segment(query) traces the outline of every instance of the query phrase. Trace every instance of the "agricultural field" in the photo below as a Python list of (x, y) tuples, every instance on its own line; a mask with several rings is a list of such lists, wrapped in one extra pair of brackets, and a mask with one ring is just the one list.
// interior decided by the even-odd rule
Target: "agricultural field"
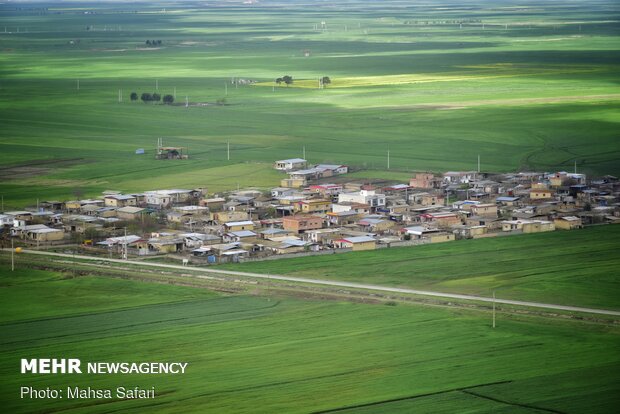
[[(284, 2), (266, 0), (249, 6), (240, 2), (26, 3), (18, 9), (14, 3), (0, 4), (0, 189), (6, 208), (19, 208), (43, 199), (67, 199), (97, 195), (101, 190), (142, 191), (160, 188), (205, 187), (212, 193), (247, 186), (266, 188), (278, 185), (281, 175), (270, 168), (273, 160), (301, 156), (304, 145), (309, 162), (347, 163), (359, 178), (388, 177), (398, 182), (419, 170), (445, 171), (474, 168), (480, 154), (484, 171), (501, 172), (525, 169), (558, 170), (576, 168), (589, 174), (620, 174), (618, 133), (620, 89), (619, 7), (611, 0), (532, 3), (478, 1), (462, 6), (440, 1), (424, 4), (390, 1), (376, 3), (353, 0), (337, 4), (302, 1)], [(189, 147), (189, 161), (154, 160), (154, 148), (160, 136), (167, 145)], [(174, 106), (130, 101), (130, 92), (176, 94)], [(290, 86), (274, 84), (275, 78), (290, 75), (295, 80)], [(328, 75), (332, 83), (319, 90), (317, 78)], [(385, 173), (387, 148), (391, 151), (390, 171)], [(231, 158), (227, 160), (227, 142), (231, 147)], [(162, 40), (148, 46), (147, 40)], [(134, 153), (144, 147), (145, 155)]]
[[(489, 312), (422, 306), (331, 302), (272, 297), (217, 295), (200, 289), (151, 284), (100, 277), (68, 277), (62, 274), (31, 270), (12, 273), (4, 264), (0, 269), (0, 339), (0, 370), (4, 373), (0, 388), (0, 400), (6, 412), (126, 413), (159, 412), (311, 413), (317, 412), (376, 413), (400, 412), (468, 413), (612, 413), (619, 403), (620, 332), (616, 326), (499, 313), (497, 328), (491, 328)], [(24, 356), (45, 357), (52, 355), (80, 358), (84, 361), (181, 361), (190, 363), (185, 375), (79, 375), (18, 375), (15, 361)], [(157, 387), (156, 400), (20, 400), (14, 397), (23, 384), (39, 388), (67, 386), (76, 383), (101, 388), (123, 386)], [(19, 314), (14, 311), (16, 299), (22, 304)]]
[(274, 260), (221, 266), (228, 269), (261, 273), (286, 274), (321, 279), (366, 283), (386, 286), (405, 287), (443, 292), (466, 294), (490, 297), (494, 291), (499, 298), (599, 308), (620, 309), (620, 290), (617, 279), (620, 262), (616, 249), (620, 243), (620, 226), (604, 226), (568, 232), (556, 232), (460, 241), (441, 244), (386, 249), (333, 255)]

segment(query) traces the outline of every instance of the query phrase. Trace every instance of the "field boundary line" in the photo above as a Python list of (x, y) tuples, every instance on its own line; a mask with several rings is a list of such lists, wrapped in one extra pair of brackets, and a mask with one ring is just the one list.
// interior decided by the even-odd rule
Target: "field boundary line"
[[(389, 287), (377, 285), (329, 280), (304, 278), (300, 277), (244, 272), (166, 264), (149, 262), (106, 258), (40, 251), (30, 250), (23, 250), (23, 253), (68, 258), (76, 260), (84, 260), (117, 263), (142, 267), (156, 267), (207, 273), (212, 273), (245, 277), (287, 281), (319, 285), (335, 286), (349, 288), (399, 293), (453, 299), (520, 306), (548, 309), (563, 311), (589, 313), (616, 316), (620, 316), (620, 311), (545, 303), (495, 298), (471, 295), (449, 293), (403, 288)], [(11, 249), (3, 249), (6, 251)]]

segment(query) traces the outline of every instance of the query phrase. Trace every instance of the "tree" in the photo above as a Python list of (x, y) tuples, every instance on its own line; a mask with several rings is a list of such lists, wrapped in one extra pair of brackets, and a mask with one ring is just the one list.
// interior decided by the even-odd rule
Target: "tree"
[(138, 100), (138, 94), (136, 92), (132, 92), (130, 95), (130, 99), (131, 101), (135, 101)]
[(222, 106), (227, 104), (227, 99), (225, 98), (221, 98), (216, 100), (216, 104)]
[(321, 80), (322, 85), (327, 85), (331, 84), (331, 80), (328, 76), (324, 76)]
[(153, 93), (152, 96), (152, 100), (156, 102), (160, 102), (161, 100), (161, 95), (157, 93)]
[(283, 81), (283, 80), (282, 78), (278, 78), (275, 80), (276, 84), (280, 85)]
[(167, 94), (169, 95), (164, 95), (163, 99), (163, 103), (166, 104), (172, 104), (174, 102), (174, 98), (173, 95)]
[(283, 82), (288, 86), (293, 83), (293, 79), (290, 75), (286, 75), (282, 77)]
[(153, 98), (151, 94), (145, 92), (144, 94), (143, 92), (140, 99), (145, 103), (152, 101)]
[(150, 46), (151, 45), (151, 41), (149, 40), (148, 40), (145, 42), (147, 46)]

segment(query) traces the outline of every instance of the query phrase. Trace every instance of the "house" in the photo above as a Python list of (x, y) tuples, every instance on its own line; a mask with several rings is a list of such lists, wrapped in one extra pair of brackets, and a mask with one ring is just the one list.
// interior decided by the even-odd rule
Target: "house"
[(288, 159), (275, 161), (274, 166), (275, 169), (285, 171), (296, 169), (302, 169), (307, 167), (307, 160), (300, 158), (291, 158), (293, 159)]
[(522, 228), (524, 233), (535, 233), (551, 231), (555, 231), (555, 226), (553, 222), (544, 220), (534, 220), (523, 224)]
[(277, 198), (285, 196), (292, 195), (297, 191), (292, 188), (282, 187), (276, 187), (271, 189), (271, 197), (273, 198)]
[(523, 220), (519, 219), (517, 220), (505, 220), (501, 222), (502, 224), (502, 231), (506, 232), (511, 231), (523, 230), (523, 224), (527, 224), (533, 222), (530, 220)]
[(13, 226), (14, 222), (14, 216), (5, 214), (0, 214), (0, 226)]
[(170, 223), (187, 223), (191, 221), (192, 219), (192, 215), (188, 213), (184, 213), (176, 211), (169, 211), (166, 215), (166, 220)]
[(450, 171), (443, 174), (443, 182), (446, 184), (466, 184), (476, 180), (476, 177), (481, 174), (475, 171), (471, 171), (459, 172)]
[(203, 199), (199, 201), (199, 206), (209, 207), (209, 211), (214, 211), (221, 210), (227, 199), (219, 197), (214, 197), (216, 198), (209, 198)]
[(184, 248), (185, 244), (184, 238), (171, 235), (172, 236), (155, 237), (148, 239), (148, 247), (149, 251), (155, 251), (159, 253), (174, 253), (180, 251)]
[(326, 197), (333, 196), (337, 195), (343, 191), (343, 186), (335, 184), (323, 184), (319, 185), (312, 185), (309, 187), (309, 191), (321, 194), (321, 196)]
[(269, 228), (259, 232), (259, 238), (268, 240), (274, 237), (290, 236), (296, 234), (292, 231), (278, 228)]
[(138, 207), (122, 207), (116, 210), (116, 215), (119, 219), (124, 220), (136, 220), (143, 216), (142, 215), (146, 213), (146, 209)]
[(249, 231), (254, 230), (255, 226), (254, 222), (252, 221), (247, 220), (243, 221), (230, 221), (223, 224), (225, 231), (230, 232), (242, 231), (249, 230)]
[(323, 218), (314, 216), (306, 215), (296, 215), (292, 216), (288, 216), (283, 218), (283, 228), (297, 233), (302, 233), (309, 230), (319, 229), (323, 227)]
[(248, 230), (242, 230), (238, 231), (232, 231), (224, 234), (223, 239), (225, 243), (246, 241), (244, 239), (249, 239), (256, 238), (257, 234), (252, 231)]
[(438, 194), (434, 194), (426, 192), (410, 194), (409, 193), (408, 200), (413, 206), (440, 206), (444, 205), (445, 201), (445, 196)]
[(554, 218), (554, 224), (557, 229), (567, 230), (571, 230), (581, 228), (583, 228), (583, 226), (581, 218), (574, 216), (566, 216), (562, 217)]
[(290, 179), (305, 180), (313, 180), (333, 176), (333, 170), (328, 170), (316, 168), (311, 168), (309, 169), (299, 170), (288, 172)]
[(290, 188), (298, 188), (303, 187), (307, 185), (307, 180), (304, 178), (287, 178), (281, 180), (280, 185), (281, 187)]
[(338, 196), (338, 204), (346, 202), (354, 203), (365, 204), (373, 208), (382, 207), (386, 205), (386, 196), (383, 194), (378, 194), (375, 189), (369, 188), (362, 188), (359, 192), (341, 193)]
[(39, 242), (44, 242), (59, 241), (64, 239), (64, 231), (62, 230), (50, 228), (46, 226), (42, 225), (37, 225), (37, 228), (30, 228), (33, 226), (27, 226), (22, 233), (22, 237), (25, 239), (34, 241)]
[(515, 206), (520, 199), (520, 197), (516, 196), (499, 196), (501, 197), (497, 197), (495, 201), (501, 205), (506, 206)]
[(364, 203), (346, 202), (332, 204), (332, 212), (336, 213), (343, 212), (353, 212), (357, 214), (368, 214), (370, 211), (370, 206)]
[(221, 240), (220, 237), (211, 234), (195, 233), (186, 233), (178, 235), (183, 238), (185, 247), (190, 248), (195, 248), (207, 245), (220, 243)]
[(355, 237), (348, 237), (340, 239), (334, 241), (334, 245), (338, 248), (350, 248), (354, 251), (372, 250), (376, 249), (377, 240), (373, 238), (368, 236), (357, 236)]
[(224, 211), (220, 212), (215, 212), (210, 214), (210, 221), (214, 222), (218, 224), (222, 224), (230, 222), (245, 221), (249, 218), (249, 214), (245, 211)]
[(450, 212), (438, 212), (434, 213), (427, 213), (419, 215), (422, 222), (432, 222), (436, 223), (439, 227), (448, 227), (454, 225), (461, 224), (461, 220), (457, 213)]
[(489, 229), (486, 225), (466, 225), (465, 226), (461, 226), (454, 229), (455, 233), (460, 235), (461, 239), (462, 238), (468, 239), (481, 237), (487, 234)]
[(313, 213), (324, 213), (331, 210), (331, 204), (332, 204), (330, 200), (320, 199), (309, 199), (307, 200), (303, 200), (297, 203), (295, 210), (310, 214)]
[(188, 190), (184, 189), (171, 189), (169, 190), (164, 190), (148, 191), (144, 193), (146, 203), (149, 207), (158, 208), (164, 208), (174, 203), (176, 204), (185, 203), (195, 200), (199, 200), (203, 193), (203, 189)]
[(394, 227), (396, 223), (394, 221), (390, 220), (380, 217), (366, 217), (355, 223), (365, 231), (376, 233), (382, 233)]
[(135, 235), (126, 235), (128, 236), (115, 237), (111, 237), (101, 242), (98, 242), (97, 245), (108, 248), (110, 251), (114, 251), (120, 254), (127, 248), (128, 254), (129, 252), (140, 255), (144, 255), (148, 254), (148, 249), (147, 242), (139, 236)]
[(476, 216), (484, 217), (497, 218), (498, 214), (498, 209), (496, 204), (492, 204), (476, 204), (471, 206), (471, 212)]
[(326, 229), (309, 230), (304, 233), (304, 239), (314, 243), (331, 244), (333, 240), (341, 238), (341, 228), (324, 228)]
[(436, 233), (443, 233), (439, 228), (422, 226), (411, 226), (400, 229), (401, 233), (408, 235), (415, 240), (428, 239), (429, 236)]
[(104, 205), (108, 207), (115, 207), (136, 206), (137, 204), (137, 200), (135, 196), (130, 195), (116, 194), (111, 195), (104, 196)]
[[(332, 172), (331, 173), (330, 175), (337, 175), (344, 174), (348, 173), (348, 166), (344, 165), (336, 164), (319, 164), (314, 166), (315, 169)], [(325, 174), (324, 174), (324, 176), (330, 176)]]
[[(327, 212), (327, 216), (328, 222), (335, 225), (343, 225), (352, 223), (356, 222), (359, 218), (361, 214), (352, 210), (350, 211)], [(367, 213), (368, 211), (363, 212)]]
[(538, 189), (531, 189), (529, 193), (529, 195), (530, 199), (535, 200), (548, 200), (553, 198), (553, 191), (548, 189), (542, 188)]
[(429, 188), (436, 188), (436, 181), (434, 175), (431, 173), (416, 173), (414, 177), (410, 179), (409, 186), (413, 188), (420, 188), (424, 189)]
[(433, 233), (428, 236), (428, 240), (432, 243), (438, 243), (450, 241), (454, 241), (455, 239), (455, 234), (451, 233), (443, 232), (439, 232), (437, 233)]

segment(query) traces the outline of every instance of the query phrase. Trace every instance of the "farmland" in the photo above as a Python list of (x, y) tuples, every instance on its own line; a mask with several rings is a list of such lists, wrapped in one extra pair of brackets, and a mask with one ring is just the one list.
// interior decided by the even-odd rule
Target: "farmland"
[[(99, 413), (110, 412), (177, 412), (304, 413), (354, 407), (344, 412), (454, 412), (455, 407), (467, 407), (471, 413), (558, 412), (612, 412), (618, 403), (619, 333), (616, 327), (568, 321), (500, 314), (497, 329), (490, 328), (489, 313), (407, 305), (392, 306), (248, 296), (221, 296), (197, 289), (146, 284), (137, 290), (136, 282), (92, 277), (68, 278), (61, 274), (30, 270), (13, 275), (4, 265), (1, 269), (0, 314), (4, 315), (0, 331), (0, 367), (4, 373), (0, 393), (4, 408), (12, 412), (54, 411)], [(188, 373), (179, 376), (99, 375), (63, 376), (15, 375), (17, 358), (51, 355), (80, 358), (84, 361), (188, 361)], [(156, 386), (156, 400), (113, 401), (75, 400), (20, 400), (14, 397), (25, 382), (36, 388), (59, 387), (76, 384), (101, 388), (121, 386)], [(36, 307), (22, 306), (19, 313), (14, 312), (15, 300), (27, 294)]]
[[(616, 3), (611, 1), (577, 2), (522, 8), (509, 2), (501, 9), (486, 1), (464, 8), (438, 2), (436, 8), (383, 1), (380, 9), (367, 2), (352, 1), (337, 7), (267, 1), (255, 6), (137, 3), (83, 4), (78, 8), (41, 4), (16, 10), (12, 4), (0, 5), (0, 63), (0, 145), (0, 191), (7, 207), (18, 208), (44, 198), (66, 199), (97, 194), (102, 190), (141, 191), (166, 187), (205, 187), (214, 192), (246, 186), (266, 188), (278, 185), (281, 176), (271, 169), (272, 160), (300, 156), (304, 145), (309, 161), (347, 163), (363, 178), (385, 177), (385, 155), (389, 146), (392, 155), (390, 176), (398, 180), (420, 170), (444, 171), (474, 168), (479, 153), (484, 171), (547, 170), (578, 169), (589, 174), (619, 174), (617, 142), (620, 59)], [(189, 146), (189, 161), (158, 161), (152, 158), (157, 137), (164, 137), (166, 145)], [(157, 105), (130, 101), (129, 93), (155, 92), (176, 95), (179, 105)], [(290, 87), (274, 85), (273, 79), (288, 73), (296, 80)], [(329, 75), (333, 84), (317, 90), (316, 78)], [(231, 79), (251, 79), (257, 83), (234, 85)], [(163, 40), (157, 48), (144, 45), (148, 39)], [(231, 160), (226, 159), (226, 143), (231, 142)], [(144, 156), (134, 154), (139, 147), (147, 150)]]
[(223, 266), (224, 268), (261, 273), (286, 274), (316, 278), (346, 281), (484, 296), (490, 296), (494, 290), (500, 298), (598, 307), (613, 309), (620, 309), (617, 273), (620, 261), (616, 252), (620, 239), (620, 228), (616, 226), (604, 226), (573, 232), (560, 232), (462, 241), (454, 243), (398, 248), (324, 256), (287, 259)]

